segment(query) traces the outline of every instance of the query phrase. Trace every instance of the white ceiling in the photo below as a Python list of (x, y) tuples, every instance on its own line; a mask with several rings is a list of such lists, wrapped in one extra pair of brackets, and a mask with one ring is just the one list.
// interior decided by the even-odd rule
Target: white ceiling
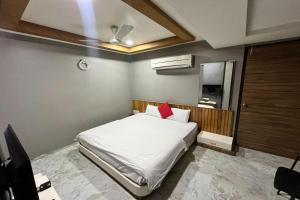
[(61, 30), (98, 39), (105, 41), (109, 41), (112, 37), (112, 33), (110, 29), (110, 25), (119, 25), (126, 24), (134, 26), (134, 28), (123, 40), (131, 39), (136, 44), (140, 44), (160, 39), (169, 37), (174, 35), (164, 28), (143, 15), (120, 0), (30, 0), (22, 17), (22, 20)]
[(215, 48), (227, 47), (236, 45), (253, 43), (290, 38), (300, 36), (300, 0), (214, 0), (154, 0), (154, 2), (164, 10), (179, 23), (182, 24), (195, 35), (198, 40), (204, 38), (209, 44)]
[[(206, 40), (212, 47), (217, 48), (282, 39), (296, 37), (300, 37), (300, 0), (152, 0), (155, 3), (176, 21), (196, 36), (196, 40)], [(99, 39), (106, 41), (110, 40), (112, 36), (109, 26), (113, 24), (119, 25), (124, 24), (132, 25), (136, 28), (124, 39), (131, 39), (137, 44), (144, 43), (173, 36), (173, 34), (129, 6), (120, 0), (30, 0), (22, 19), (23, 20), (62, 30)], [(82, 20), (83, 17), (87, 18)]]
[(300, 27), (300, 0), (272, 0), (271, 4), (269, 0), (256, 0), (254, 1), (248, 1), (248, 9), (250, 12), (248, 13), (247, 30), (247, 34), (251, 35), (259, 32), (264, 33), (275, 31), (278, 30), (279, 32), (281, 28), (285, 27), (285, 29), (289, 29), (295, 27)]

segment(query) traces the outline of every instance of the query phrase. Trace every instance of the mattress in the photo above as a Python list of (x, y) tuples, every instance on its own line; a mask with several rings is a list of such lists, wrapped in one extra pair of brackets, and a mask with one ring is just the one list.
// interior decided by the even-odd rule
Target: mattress
[(150, 189), (154, 189), (160, 186), (161, 182), (175, 163), (178, 157), (182, 151), (186, 151), (195, 139), (197, 132), (197, 124), (192, 122), (187, 123), (177, 122), (172, 120), (162, 119), (141, 113), (126, 118), (108, 123), (80, 133), (77, 138), (81, 144), (111, 165), (131, 180), (140, 185), (147, 184)]

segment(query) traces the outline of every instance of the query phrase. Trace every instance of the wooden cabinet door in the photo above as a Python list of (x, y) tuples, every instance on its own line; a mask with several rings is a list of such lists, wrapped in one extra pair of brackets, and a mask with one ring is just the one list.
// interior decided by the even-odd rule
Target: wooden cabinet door
[(297, 41), (287, 42), (263, 46), (248, 48), (246, 62), (242, 97), (240, 115), (237, 136), (237, 143), (239, 146), (258, 150), (275, 154), (294, 158), (297, 152), (300, 152), (300, 40)]

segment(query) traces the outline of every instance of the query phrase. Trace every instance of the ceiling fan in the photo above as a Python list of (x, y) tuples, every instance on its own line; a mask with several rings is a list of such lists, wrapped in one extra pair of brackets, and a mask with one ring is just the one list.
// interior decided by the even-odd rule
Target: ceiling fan
[[(131, 46), (133, 45), (132, 41), (125, 41), (124, 43), (123, 38), (130, 32), (131, 32), (134, 27), (130, 25), (129, 25), (124, 24), (120, 27), (116, 25), (112, 25), (110, 28), (113, 34), (113, 36), (110, 40), (109, 42), (112, 44), (116, 45)], [(93, 39), (86, 39), (84, 40), (79, 40), (81, 41), (96, 45), (100, 43), (98, 42), (101, 42), (101, 40)]]

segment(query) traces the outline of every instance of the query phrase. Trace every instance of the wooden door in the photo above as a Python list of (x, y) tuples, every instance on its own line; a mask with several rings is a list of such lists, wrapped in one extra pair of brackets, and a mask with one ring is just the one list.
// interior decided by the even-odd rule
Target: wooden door
[(300, 40), (297, 41), (287, 42), (250, 48), (248, 48), (247, 53), (241, 106), (237, 137), (237, 142), (239, 146), (258, 150), (275, 154), (295, 158), (296, 152), (300, 152)]

